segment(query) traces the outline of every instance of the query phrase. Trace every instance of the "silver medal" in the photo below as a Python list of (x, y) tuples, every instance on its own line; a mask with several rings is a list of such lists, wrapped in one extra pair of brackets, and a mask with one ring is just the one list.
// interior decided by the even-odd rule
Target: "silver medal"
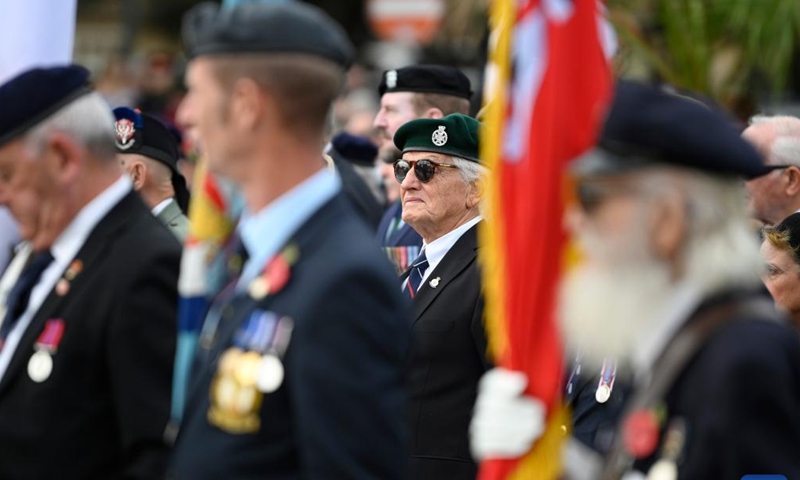
[(595, 397), (597, 402), (602, 404), (607, 402), (610, 398), (611, 394), (611, 388), (606, 385), (602, 385), (597, 388)]
[(50, 354), (43, 350), (38, 350), (29, 360), (27, 368), (29, 376), (35, 383), (41, 383), (48, 379), (52, 372), (53, 366), (53, 360)]
[(262, 357), (259, 367), (256, 383), (257, 388), (262, 392), (267, 393), (271, 393), (277, 390), (282, 384), (284, 377), (284, 368), (280, 359), (276, 355), (268, 354)]
[(662, 459), (657, 461), (649, 471), (647, 476), (647, 480), (676, 480), (678, 477), (678, 471), (677, 466), (673, 461)]

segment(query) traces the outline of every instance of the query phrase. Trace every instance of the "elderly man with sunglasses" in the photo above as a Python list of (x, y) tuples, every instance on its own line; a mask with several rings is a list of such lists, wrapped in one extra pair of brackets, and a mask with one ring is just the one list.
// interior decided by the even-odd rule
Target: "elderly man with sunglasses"
[(789, 116), (757, 116), (751, 119), (750, 126), (743, 132), (742, 137), (753, 145), (760, 154), (769, 173), (746, 182), (750, 214), (765, 225), (776, 225), (789, 215), (800, 210), (800, 119)]
[(478, 159), (478, 121), (462, 114), (452, 114), (440, 119), (418, 119), (403, 125), (396, 133), (394, 141), (403, 157), (394, 164), (395, 177), (400, 182), (403, 219), (422, 236), (424, 243), (420, 254), (402, 278), (402, 290), (412, 301), (414, 309), (414, 340), (409, 360), (409, 400), (408, 425), (411, 435), (411, 478), (416, 480), (429, 479), (473, 480), (478, 469), (469, 452), (468, 428), (479, 379), (489, 366), (485, 356), (486, 340), (483, 325), (483, 298), (481, 294), (481, 278), (477, 260), (477, 224), (481, 221), (479, 180), (487, 172)]

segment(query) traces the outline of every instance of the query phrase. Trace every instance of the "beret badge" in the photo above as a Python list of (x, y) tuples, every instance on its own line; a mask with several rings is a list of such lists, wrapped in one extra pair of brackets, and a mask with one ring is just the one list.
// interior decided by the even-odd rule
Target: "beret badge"
[(396, 70), (391, 70), (386, 73), (386, 85), (388, 89), (392, 89), (396, 88), (398, 75)]
[(116, 137), (117, 138), (116, 143), (117, 147), (123, 150), (128, 150), (135, 144), (134, 136), (136, 132), (134, 122), (126, 118), (122, 118), (116, 121), (115, 127)]
[(433, 132), (431, 139), (433, 144), (440, 147), (445, 145), (448, 140), (448, 135), (445, 131), (445, 126), (440, 125), (437, 130)]

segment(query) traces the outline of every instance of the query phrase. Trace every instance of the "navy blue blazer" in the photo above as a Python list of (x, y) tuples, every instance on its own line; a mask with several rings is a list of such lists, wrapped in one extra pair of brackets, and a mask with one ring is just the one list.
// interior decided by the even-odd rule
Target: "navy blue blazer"
[[(221, 308), (222, 316), (212, 342), (202, 343), (189, 388), (184, 420), (176, 443), (171, 471), (172, 478), (192, 480), (217, 479), (399, 479), (404, 478), (407, 458), (404, 416), (406, 406), (404, 392), (405, 362), (410, 344), (411, 328), (409, 302), (404, 299), (392, 269), (345, 198), (340, 194), (321, 208), (298, 230), (288, 245), (295, 245), (299, 254), (291, 268), (288, 282), (280, 291), (257, 300), (245, 293), (237, 294)], [(264, 311), (293, 318), (294, 327), (283, 361), (286, 376), (278, 389), (259, 398), (252, 410), (250, 428), (245, 432), (233, 432), (212, 421), (211, 398), (220, 366), (220, 356), (230, 348), (237, 332), (252, 314)]]
[(383, 247), (414, 246), (421, 247), (423, 242), (422, 238), (410, 225), (405, 224), (387, 239), (387, 233), (389, 228), (395, 220), (402, 218), (402, 206), (399, 200), (388, 207), (379, 224), (376, 236), (379, 245)]

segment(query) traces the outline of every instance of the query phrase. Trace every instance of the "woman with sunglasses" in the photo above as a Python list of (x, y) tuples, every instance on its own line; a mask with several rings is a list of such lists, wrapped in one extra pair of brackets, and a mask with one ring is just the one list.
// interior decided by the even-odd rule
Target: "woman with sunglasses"
[(402, 277), (404, 293), (411, 299), (415, 311), (413, 344), (409, 360), (409, 404), (408, 427), (412, 436), (411, 478), (415, 480), (439, 479), (474, 480), (478, 469), (469, 451), (468, 430), (479, 379), (489, 366), (486, 356), (486, 337), (482, 322), (483, 308), (480, 273), (477, 261), (477, 224), (481, 221), (479, 180), (487, 172), (478, 159), (478, 121), (465, 115), (453, 114), (440, 119), (418, 119), (402, 125), (393, 140), (403, 157), (394, 163), (395, 176), (400, 185), (404, 221), (420, 234), (424, 241), (420, 255)]

